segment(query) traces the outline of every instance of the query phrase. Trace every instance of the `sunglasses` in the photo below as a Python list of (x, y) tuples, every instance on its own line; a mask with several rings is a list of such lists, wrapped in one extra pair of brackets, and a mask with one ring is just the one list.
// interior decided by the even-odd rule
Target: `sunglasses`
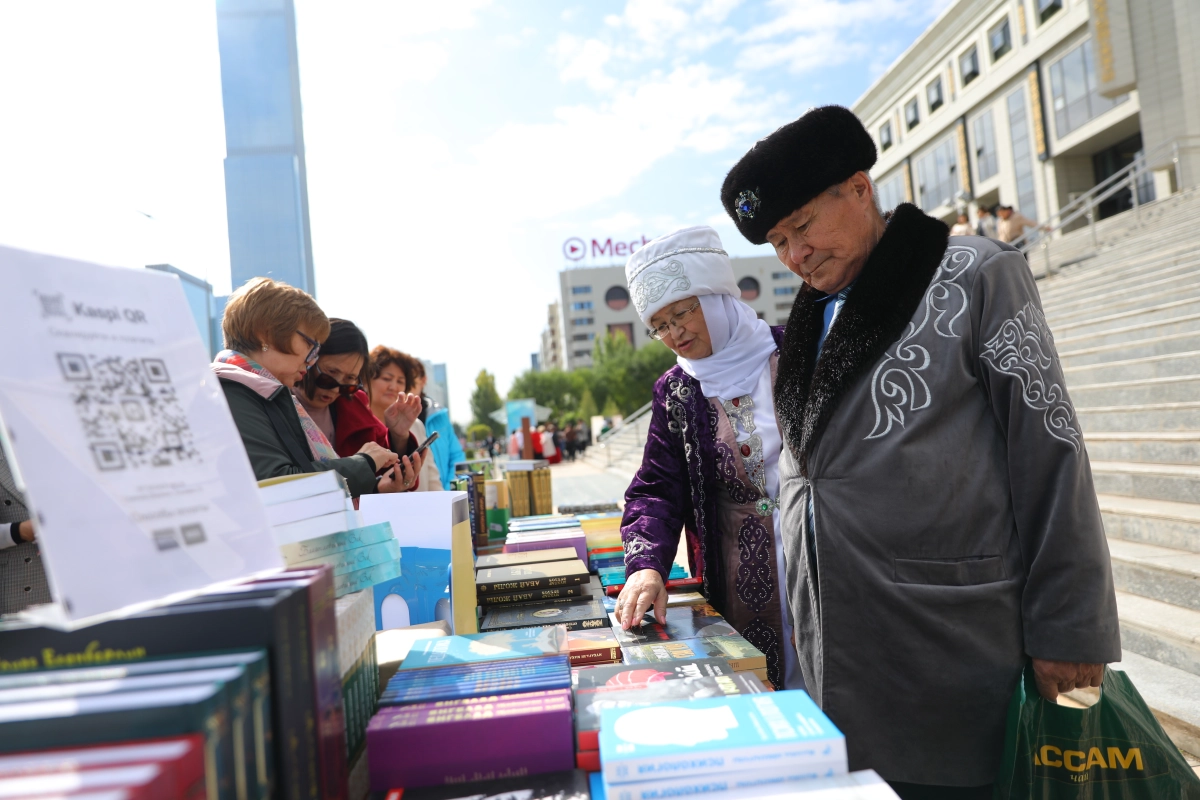
[(316, 388), (328, 391), (336, 391), (343, 397), (350, 397), (358, 391), (363, 389), (362, 382), (357, 382), (353, 384), (343, 384), (339, 382), (332, 376), (322, 371), (318, 365), (314, 364), (312, 368), (314, 371), (314, 384)]

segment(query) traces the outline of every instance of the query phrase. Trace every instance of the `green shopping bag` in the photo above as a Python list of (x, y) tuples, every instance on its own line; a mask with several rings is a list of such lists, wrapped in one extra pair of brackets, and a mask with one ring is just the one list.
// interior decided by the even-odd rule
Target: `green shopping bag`
[(994, 792), (994, 800), (1200, 800), (1200, 781), (1168, 737), (1124, 672), (1107, 668), (1102, 684), (1100, 701), (1088, 709), (1074, 709), (1046, 701), (1038, 694), (1031, 665), (1027, 665), (1009, 704), (1004, 754)]

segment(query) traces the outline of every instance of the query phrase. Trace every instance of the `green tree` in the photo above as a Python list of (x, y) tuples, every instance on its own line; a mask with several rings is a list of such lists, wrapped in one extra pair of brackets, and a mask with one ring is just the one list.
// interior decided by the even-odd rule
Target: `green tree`
[(505, 426), (491, 418), (491, 414), (502, 407), (502, 401), (496, 389), (494, 376), (485, 369), (480, 371), (476, 379), (476, 387), (470, 398), (470, 404), (473, 417), (472, 424), (488, 425), (496, 436), (503, 436)]
[(556, 369), (544, 371), (528, 371), (516, 377), (508, 394), (508, 399), (532, 398), (538, 404), (551, 409), (551, 419), (557, 422), (562, 422), (566, 414), (578, 410), (586, 385), (584, 376), (576, 372), (567, 372)]
[(599, 411), (591, 390), (588, 388), (584, 388), (578, 411), (578, 415), (581, 421), (586, 425), (590, 425), (591, 418), (598, 415)]
[(617, 406), (612, 396), (610, 396), (607, 401), (602, 412), (603, 416), (610, 418), (621, 415), (621, 411)]
[(481, 424), (471, 424), (467, 430), (467, 440), (474, 442), (484, 441), (488, 436), (493, 434), (492, 426)]

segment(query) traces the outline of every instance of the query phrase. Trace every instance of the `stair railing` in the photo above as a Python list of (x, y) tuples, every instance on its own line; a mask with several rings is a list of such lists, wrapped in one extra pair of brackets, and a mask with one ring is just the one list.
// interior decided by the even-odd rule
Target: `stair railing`
[[(596, 445), (605, 453), (606, 466), (612, 466), (614, 459), (614, 454), (618, 452), (616, 437), (629, 432), (636, 433), (643, 418), (650, 413), (653, 405), (653, 400), (639, 408), (628, 417), (624, 418), (621, 423), (598, 437)], [(624, 455), (624, 451), (619, 454)]]
[(1162, 164), (1169, 153), (1177, 193), (1184, 189), (1180, 153), (1186, 150), (1200, 150), (1200, 137), (1190, 136), (1173, 139), (1135, 157), (1134, 161), (1060, 209), (1043, 224), (1027, 231), (1010, 244), (1022, 250), (1030, 260), (1034, 248), (1042, 249), (1046, 275), (1054, 274), (1050, 251), (1053, 234), (1081, 219), (1087, 219), (1092, 247), (1099, 248), (1096, 226), (1100, 204), (1126, 189), (1130, 190), (1135, 219), (1141, 220), (1139, 190), (1152, 171), (1150, 165)]

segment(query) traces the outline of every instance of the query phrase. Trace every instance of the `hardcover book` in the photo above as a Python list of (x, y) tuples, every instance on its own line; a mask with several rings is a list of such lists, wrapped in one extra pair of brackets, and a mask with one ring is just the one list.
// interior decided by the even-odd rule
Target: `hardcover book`
[(206, 797), (204, 747), (203, 735), (193, 734), (185, 737), (66, 749), (48, 750), (0, 756), (0, 777), (30, 776), (51, 773), (72, 773), (99, 768), (148, 763), (154, 763), (161, 769), (167, 782), (165, 796), (187, 800), (202, 800)]
[(685, 606), (668, 609), (665, 615), (666, 623), (655, 622), (652, 610), (643, 620), (641, 625), (626, 630), (614, 625), (614, 630), (622, 644), (641, 644), (723, 636), (738, 636), (738, 632), (709, 606), (705, 605)]
[(558, 602), (552, 601), (487, 608), (480, 628), (486, 632), (528, 628), (534, 626), (555, 625), (571, 630), (605, 628), (611, 625), (610, 616), (601, 603), (593, 598), (581, 598), (573, 602)]
[(579, 692), (575, 694), (575, 724), (577, 747), (581, 750), (595, 750), (599, 748), (599, 735), (602, 710), (612, 708), (634, 708), (678, 700), (692, 700), (762, 693), (766, 691), (761, 681), (751, 674), (736, 674), (660, 681), (639, 689), (617, 691)]
[(835, 769), (835, 774), (846, 774), (845, 738), (802, 690), (666, 703), (630, 709), (606, 709), (601, 712), (600, 750), (605, 780), (611, 794), (617, 784), (730, 773), (745, 770), (786, 769), (807, 766)]
[(343, 509), (336, 512), (272, 527), (271, 531), (277, 546), (282, 546), (350, 530), (361, 526), (354, 512)]
[(509, 778), (439, 787), (394, 788), (384, 792), (378, 792), (372, 800), (595, 800), (590, 796), (588, 776), (578, 770), (544, 773), (515, 778)]
[(389, 706), (546, 690), (571, 688), (571, 674), (566, 656), (555, 656), (541, 659), (526, 659), (488, 664), (477, 664), (399, 672), (389, 682), (380, 699), (380, 706)]
[(511, 553), (571, 547), (575, 550), (577, 558), (582, 561), (586, 561), (586, 542), (583, 532), (579, 529), (558, 532), (554, 531), (521, 533), (510, 533), (504, 543), (504, 553)]
[[(694, 776), (677, 776), (642, 782), (609, 785), (607, 795), (615, 800), (662, 800), (662, 798), (717, 793), (723, 798), (730, 792), (745, 792), (752, 797), (756, 791), (765, 791), (791, 797), (788, 790), (846, 775), (843, 761), (836, 759), (832, 761), (794, 764), (789, 763), (767, 768), (757, 768)], [(832, 795), (817, 795), (833, 800), (842, 796), (836, 792)]]
[(346, 510), (346, 500), (349, 494), (338, 490), (267, 506), (268, 520), (273, 527), (334, 513)]
[(476, 590), (481, 593), (495, 593), (518, 592), (533, 589), (561, 587), (586, 583), (588, 579), (587, 565), (577, 559), (566, 561), (559, 561), (547, 563), (538, 563), (481, 569), (476, 572)]
[(615, 636), (610, 628), (568, 631), (567, 637), (570, 663), (572, 667), (593, 664), (605, 664), (618, 663), (622, 656), (620, 646)]
[(381, 543), (395, 538), (390, 524), (385, 522), (353, 529), (281, 546), (280, 551), (288, 565), (293, 565), (353, 549)]
[(204, 740), (206, 773), (216, 776), (219, 798), (236, 797), (234, 770), (234, 745), (223, 683), (212, 683), (78, 697), (70, 701), (46, 700), (0, 705), (0, 727), (5, 735), (0, 738), (0, 752), (10, 753), (25, 750), (37, 750), (201, 733)]
[(677, 640), (639, 644), (622, 645), (624, 660), (628, 663), (668, 663), (681, 660), (690, 661), (700, 658), (725, 658), (735, 671), (766, 669), (766, 656), (741, 636), (722, 635), (697, 639)]
[(568, 770), (575, 764), (571, 733), (571, 701), (569, 689), (497, 696), (493, 696), (381, 709), (371, 722), (367, 733), (372, 790), (384, 790), (397, 786), (430, 786)]
[(583, 596), (586, 584), (552, 588), (534, 589), (492, 594), (481, 594), (477, 597), (482, 607), (530, 603), (552, 600), (566, 600), (577, 599)]
[(565, 547), (526, 552), (504, 553), (480, 556), (476, 561), (476, 571), (485, 569), (574, 560), (578, 557), (574, 548)]
[(462, 664), (481, 663), (562, 655), (567, 653), (565, 625), (552, 625), (547, 627), (525, 628), (422, 640), (415, 642), (400, 667), (400, 671)]
[(625, 664), (572, 670), (573, 687), (577, 695), (582, 692), (641, 689), (666, 681), (691, 680), (710, 677), (729, 676), (736, 673), (724, 658), (701, 658), (654, 667), (638, 664)]
[(150, 762), (138, 764), (99, 768), (67, 773), (44, 773), (37, 775), (6, 778), (0, 776), (0, 797), (20, 797), (26, 800), (52, 800), (70, 797), (86, 800), (154, 800), (171, 797), (172, 782), (166, 772), (157, 764)]

